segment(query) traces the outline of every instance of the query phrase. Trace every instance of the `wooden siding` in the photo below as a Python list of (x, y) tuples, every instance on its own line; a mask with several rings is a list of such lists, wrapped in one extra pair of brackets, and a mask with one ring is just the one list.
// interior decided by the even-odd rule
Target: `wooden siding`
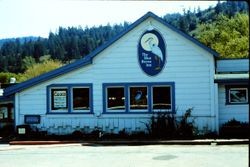
[(226, 92), (225, 85), (219, 85), (219, 120), (219, 124), (220, 126), (224, 123), (234, 118), (235, 119), (239, 121), (245, 122), (249, 122), (249, 104), (235, 105), (230, 105), (226, 104)]
[[(16, 95), (17, 115), (21, 118), (16, 120), (16, 124), (23, 124), (23, 117), (27, 114), (41, 114), (41, 124), (37, 125), (38, 128), (45, 130), (47, 129), (50, 133), (70, 133), (74, 130), (78, 129), (93, 130), (96, 126), (104, 130), (116, 132), (125, 128), (130, 131), (137, 131), (146, 129), (144, 122), (148, 122), (150, 114), (102, 114), (103, 106), (102, 83), (154, 82), (175, 82), (175, 99), (177, 116), (182, 116), (188, 108), (194, 107), (192, 114), (199, 129), (207, 129), (214, 130), (212, 123), (214, 116), (213, 112), (214, 108), (213, 100), (214, 86), (214, 57), (177, 33), (167, 28), (158, 22), (150, 18), (136, 27), (123, 37), (95, 57), (92, 64), (40, 84), (23, 91)], [(54, 115), (50, 114), (46, 114), (46, 86), (53, 84), (59, 84), (62, 83), (93, 83), (94, 115), (82, 115), (60, 114)], [(167, 61), (164, 69), (159, 75), (152, 77), (145, 74), (140, 68), (137, 58), (137, 44), (141, 34), (146, 30), (150, 19), (152, 24), (163, 36), (167, 46)]]

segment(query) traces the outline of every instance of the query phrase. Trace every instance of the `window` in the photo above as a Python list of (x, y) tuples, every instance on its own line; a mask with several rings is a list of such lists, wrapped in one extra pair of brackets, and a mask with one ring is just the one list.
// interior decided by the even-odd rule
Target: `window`
[(67, 89), (51, 89), (51, 92), (52, 96), (51, 94), (52, 99), (51, 108), (53, 110), (67, 110), (68, 108), (68, 96)]
[(90, 96), (89, 95), (89, 88), (73, 88), (73, 110), (81, 111), (82, 110), (88, 110), (90, 109), (89, 100)]
[(170, 110), (171, 108), (171, 87), (167, 86), (153, 86), (153, 110)]
[(6, 122), (12, 121), (14, 120), (14, 116), (13, 112), (14, 114), (13, 105), (10, 103), (6, 103), (8, 104), (1, 104), (0, 109), (0, 121), (5, 121), (3, 122), (7, 121)]
[(8, 108), (6, 107), (0, 107), (0, 120), (5, 119), (9, 118), (8, 117)]
[(92, 96), (91, 91), (92, 93), (92, 85), (90, 84), (54, 84), (47, 87), (47, 105), (48, 103), (47, 109), (47, 113), (91, 113), (93, 104)]
[(226, 86), (226, 100), (227, 104), (247, 104), (248, 102), (248, 89), (247, 87), (242, 85), (243, 86)]
[(130, 110), (137, 110), (148, 109), (148, 98), (147, 87), (130, 87), (129, 91), (130, 95)]
[(153, 83), (146, 83), (141, 83), (103, 83), (103, 112), (108, 114), (109, 113), (113, 113), (111, 114), (118, 113), (138, 113), (163, 112), (174, 112), (175, 107), (174, 84), (173, 82)]
[(108, 105), (108, 107), (107, 105), (108, 110), (125, 110), (125, 99), (124, 88), (122, 87), (115, 87), (111, 88), (107, 88)]

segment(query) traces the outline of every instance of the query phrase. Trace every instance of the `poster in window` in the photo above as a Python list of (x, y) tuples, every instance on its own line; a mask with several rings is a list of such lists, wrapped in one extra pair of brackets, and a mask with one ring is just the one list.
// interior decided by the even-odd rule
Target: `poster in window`
[(53, 108), (56, 109), (63, 109), (67, 108), (67, 91), (65, 90), (54, 90), (53, 93)]

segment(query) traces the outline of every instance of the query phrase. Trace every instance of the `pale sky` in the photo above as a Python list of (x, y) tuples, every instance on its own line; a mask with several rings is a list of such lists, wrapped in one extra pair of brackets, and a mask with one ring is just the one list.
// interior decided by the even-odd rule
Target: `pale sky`
[(76, 26), (89, 27), (110, 24), (112, 25), (116, 23), (118, 24), (126, 21), (131, 23), (135, 21), (145, 14), (150, 11), (161, 17), (168, 13), (169, 14), (178, 12), (182, 13), (184, 7), (187, 11), (190, 7), (191, 11), (195, 8), (206, 9), (210, 6), (215, 6), (218, 1), (140, 1), (95, 1), (73, 0), (0, 0), (0, 39), (6, 38), (30, 36), (35, 36), (48, 37), (49, 32), (56, 32), (59, 26), (65, 27)]

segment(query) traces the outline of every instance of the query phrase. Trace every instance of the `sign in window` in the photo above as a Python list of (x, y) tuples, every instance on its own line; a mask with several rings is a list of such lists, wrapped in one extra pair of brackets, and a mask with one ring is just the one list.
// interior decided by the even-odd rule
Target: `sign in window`
[(148, 109), (148, 98), (147, 87), (130, 87), (130, 108), (131, 110), (135, 110)]
[(64, 109), (64, 110), (68, 108), (68, 102), (67, 102), (68, 100), (67, 89), (52, 89), (52, 110), (57, 110)]
[(230, 88), (229, 91), (229, 103), (236, 104), (244, 103), (248, 103), (248, 95), (247, 95), (248, 93), (247, 88)]

